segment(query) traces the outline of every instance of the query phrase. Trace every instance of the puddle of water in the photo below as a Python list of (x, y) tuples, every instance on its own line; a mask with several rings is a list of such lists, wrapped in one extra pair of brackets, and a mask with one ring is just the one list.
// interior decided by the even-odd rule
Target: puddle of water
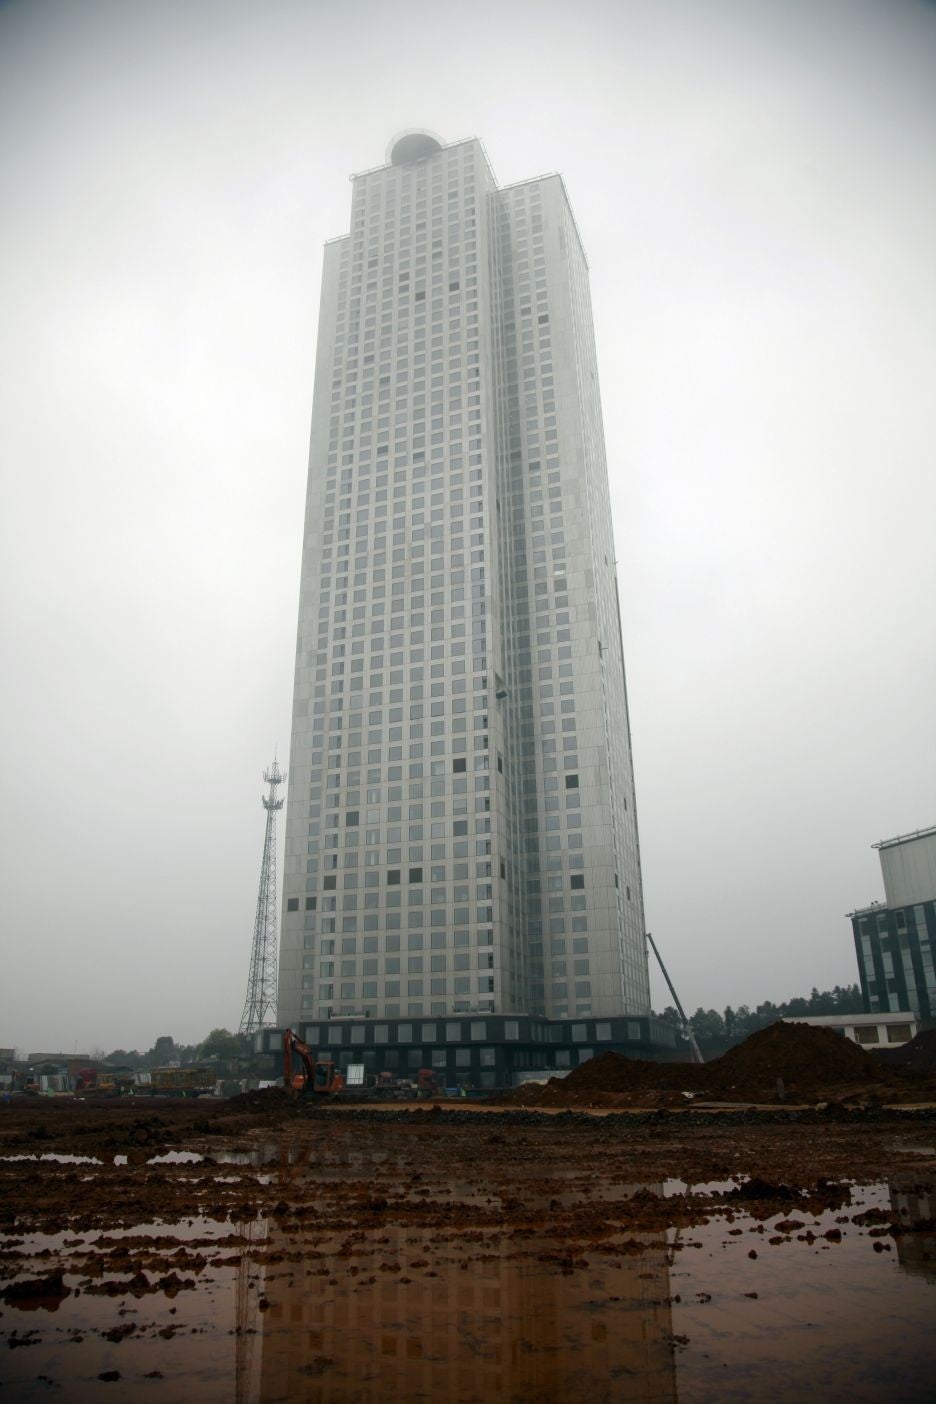
[[(876, 1237), (852, 1223), (838, 1224), (836, 1215), (820, 1215), (814, 1243), (804, 1243), (791, 1233), (775, 1244), (777, 1221), (767, 1221), (758, 1242), (750, 1231), (728, 1237), (714, 1226), (687, 1230), (687, 1238), (700, 1248), (679, 1253), (671, 1271), (672, 1291), (682, 1299), (673, 1309), (679, 1399), (685, 1404), (722, 1400), (816, 1399), (932, 1401), (936, 1376), (936, 1297), (928, 1283), (936, 1282), (936, 1232)], [(847, 1217), (893, 1202), (893, 1190), (882, 1184), (855, 1192)], [(842, 1240), (834, 1243), (821, 1237), (830, 1227), (842, 1229)]]
[[(687, 1192), (683, 1180), (640, 1186), (593, 1177), (586, 1199), (609, 1206), (609, 1224), (568, 1239), (547, 1214), (577, 1199), (570, 1173), (517, 1170), (513, 1190), (547, 1227), (527, 1229), (468, 1213), (439, 1228), (420, 1228), (412, 1197), (395, 1188), (404, 1216), (378, 1217), (370, 1229), (358, 1213), (352, 1230), (341, 1223), (340, 1156), (324, 1167), (306, 1152), (272, 1157), (264, 1149), (212, 1154), (215, 1161), (237, 1165), (279, 1164), (282, 1182), (324, 1178), (333, 1212), (323, 1218), (287, 1216), (232, 1223), (196, 1216), (181, 1225), (155, 1221), (128, 1229), (33, 1234), (0, 1246), (2, 1270), (32, 1276), (62, 1271), (61, 1294), (31, 1308), (4, 1303), (0, 1320), (0, 1380), (19, 1404), (55, 1397), (94, 1404), (107, 1394), (100, 1375), (119, 1372), (117, 1398), (270, 1404), (283, 1400), (376, 1404), (388, 1399), (445, 1400), (452, 1404), (615, 1404), (619, 1401), (674, 1401), (821, 1399), (932, 1401), (936, 1371), (936, 1229), (889, 1236), (880, 1221), (894, 1216), (908, 1228), (936, 1218), (936, 1192), (929, 1172), (901, 1174), (888, 1184), (852, 1189), (847, 1206), (816, 1212), (796, 1204), (758, 1220), (739, 1202), (706, 1201), (704, 1222), (677, 1229), (631, 1232), (616, 1206), (637, 1193), (666, 1201)], [(493, 1176), (481, 1184), (432, 1182), (432, 1203), (500, 1204), (501, 1181)], [(694, 1193), (716, 1197), (736, 1182), (692, 1186)]]
[(17, 1162), (54, 1162), (62, 1164), (86, 1164), (99, 1165), (103, 1163), (99, 1158), (65, 1153), (46, 1152), (41, 1154), (17, 1154), (0, 1156), (0, 1162), (10, 1163)]

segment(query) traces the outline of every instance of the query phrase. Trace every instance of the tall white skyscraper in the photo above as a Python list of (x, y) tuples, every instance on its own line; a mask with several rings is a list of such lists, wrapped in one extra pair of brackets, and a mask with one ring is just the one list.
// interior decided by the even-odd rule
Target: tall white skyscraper
[(609, 495), (586, 260), (562, 180), (554, 174), (499, 189), (478, 139), (446, 145), (426, 132), (410, 132), (391, 142), (387, 164), (353, 177), (351, 232), (326, 245), (316, 363), (290, 757), (278, 1022), (295, 1026), (342, 1017), (413, 1020), (473, 1013), (579, 1019), (648, 1015), (650, 1005), (633, 776)]

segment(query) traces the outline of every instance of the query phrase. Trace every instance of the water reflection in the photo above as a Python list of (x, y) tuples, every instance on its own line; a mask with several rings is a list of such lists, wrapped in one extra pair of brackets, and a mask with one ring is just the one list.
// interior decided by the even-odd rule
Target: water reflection
[(921, 1276), (931, 1283), (936, 1283), (936, 1188), (931, 1181), (912, 1173), (893, 1178), (889, 1183), (890, 1206), (895, 1220), (904, 1231), (896, 1236), (896, 1245), (900, 1266), (905, 1272)]
[[(310, 1287), (291, 1277), (266, 1275), (259, 1400), (382, 1401), (389, 1398), (452, 1401), (632, 1400), (662, 1402), (676, 1399), (667, 1248), (649, 1235), (639, 1235), (643, 1251), (611, 1268), (595, 1269), (557, 1258), (555, 1241), (544, 1235), (525, 1238), (521, 1257), (490, 1240), (474, 1253), (456, 1239), (442, 1241), (397, 1227), (380, 1231), (378, 1252), (365, 1268), (330, 1260)], [(268, 1245), (291, 1242), (272, 1225)]]
[[(165, 1220), (59, 1233), (0, 1237), (0, 1293), (25, 1278), (59, 1274), (59, 1286), (31, 1302), (7, 1297), (0, 1320), (0, 1354), (0, 1380), (18, 1402), (48, 1397), (51, 1379), (70, 1402), (101, 1398), (100, 1378), (117, 1369), (124, 1398), (274, 1404), (438, 1400), (452, 1404), (694, 1400), (822, 1398), (929, 1400), (936, 1375), (934, 1187), (931, 1174), (914, 1172), (819, 1203), (797, 1194), (783, 1208), (721, 1196), (723, 1186), (625, 1183), (605, 1163), (583, 1162), (577, 1174), (560, 1155), (433, 1161), (430, 1141), (371, 1148), (363, 1137), (342, 1132), (309, 1143), (216, 1152), (198, 1169), (183, 1152), (116, 1178), (129, 1194), (147, 1175), (193, 1204), (199, 1192), (218, 1197), (214, 1216)], [(104, 1188), (116, 1169), (91, 1167)], [(225, 1202), (225, 1186), (244, 1186)], [(226, 1219), (224, 1204), (241, 1206)]]

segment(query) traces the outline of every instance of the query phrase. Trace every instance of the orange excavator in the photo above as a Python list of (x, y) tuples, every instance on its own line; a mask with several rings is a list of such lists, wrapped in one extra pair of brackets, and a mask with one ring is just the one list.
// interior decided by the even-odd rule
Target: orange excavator
[(285, 1090), (306, 1095), (341, 1093), (345, 1085), (345, 1076), (330, 1059), (316, 1059), (313, 1050), (288, 1027), (283, 1034), (283, 1078)]

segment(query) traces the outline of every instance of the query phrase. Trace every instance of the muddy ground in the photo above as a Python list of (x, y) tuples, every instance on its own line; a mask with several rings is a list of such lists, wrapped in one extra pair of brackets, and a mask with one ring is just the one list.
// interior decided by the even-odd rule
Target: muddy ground
[[(936, 1137), (936, 1109), (794, 1110), (703, 1112), (662, 1110), (597, 1116), (584, 1111), (466, 1110), (442, 1103), (381, 1109), (296, 1104), (274, 1093), (217, 1102), (130, 1103), (21, 1100), (0, 1114), (0, 1229), (5, 1235), (70, 1233), (200, 1217), (235, 1223), (268, 1214), (287, 1224), (311, 1216), (328, 1232), (371, 1232), (382, 1223), (548, 1232), (559, 1245), (603, 1234), (605, 1209), (590, 1202), (594, 1187), (683, 1181), (687, 1189), (663, 1201), (652, 1195), (628, 1203), (626, 1219), (644, 1230), (710, 1212), (720, 1193), (729, 1210), (736, 1185), (712, 1195), (693, 1191), (692, 1186), (753, 1180), (766, 1207), (785, 1202), (828, 1203), (841, 1197), (841, 1183), (882, 1180), (908, 1169), (936, 1171), (936, 1154), (920, 1154)], [(559, 1215), (550, 1205), (560, 1183), (576, 1200)], [(307, 1174), (317, 1166), (343, 1169), (338, 1180)], [(91, 1163), (72, 1162), (69, 1156), (94, 1158)]]
[[(420, 1321), (460, 1283), (485, 1281), (496, 1262), (499, 1290), (519, 1300), (553, 1280), (569, 1322), (577, 1313), (623, 1311), (626, 1273), (638, 1287), (715, 1227), (722, 1247), (741, 1253), (745, 1272), (768, 1271), (770, 1256), (789, 1246), (810, 1254), (861, 1253), (869, 1262), (913, 1260), (936, 1281), (936, 1228), (896, 1207), (931, 1192), (936, 1170), (936, 1108), (854, 1108), (628, 1112), (548, 1111), (441, 1104), (377, 1108), (296, 1103), (275, 1091), (223, 1102), (20, 1100), (0, 1109), (0, 1344), (24, 1349), (0, 1364), (29, 1359), (32, 1384), (72, 1368), (62, 1342), (95, 1351), (84, 1394), (75, 1376), (62, 1398), (96, 1398), (92, 1384), (106, 1376), (155, 1381), (210, 1339), (215, 1328), (194, 1309), (240, 1272), (238, 1312), (223, 1329), (226, 1336), (263, 1335), (266, 1371), (279, 1338), (278, 1371), (305, 1371), (305, 1393), (280, 1383), (251, 1398), (363, 1399), (435, 1397), (440, 1359), (408, 1354)], [(593, 1334), (558, 1385), (546, 1369), (546, 1343), (519, 1354), (504, 1390), (492, 1374), (484, 1398), (623, 1398), (602, 1388)], [(328, 1309), (307, 1328), (319, 1301), (370, 1302), (367, 1329), (355, 1337), (357, 1353), (373, 1338), (373, 1392), (361, 1391), (351, 1341), (330, 1333)], [(298, 1363), (286, 1325), (303, 1301), (303, 1339), (326, 1343)], [(229, 1397), (216, 1363), (214, 1384), (151, 1396), (159, 1399)], [(668, 1316), (658, 1332), (663, 1363), (686, 1345)], [(860, 1185), (903, 1186), (904, 1199), (864, 1200)], [(496, 1327), (492, 1319), (452, 1345), (450, 1362)], [(154, 1354), (185, 1332), (188, 1346), (178, 1357)], [(388, 1376), (395, 1329), (407, 1336)], [(20, 1366), (13, 1397), (32, 1398)], [(422, 1302), (411, 1322), (401, 1302)], [(394, 1284), (393, 1311), (386, 1307), (388, 1283)], [(658, 1302), (679, 1302), (671, 1286)], [(763, 1287), (736, 1295), (756, 1300)]]

